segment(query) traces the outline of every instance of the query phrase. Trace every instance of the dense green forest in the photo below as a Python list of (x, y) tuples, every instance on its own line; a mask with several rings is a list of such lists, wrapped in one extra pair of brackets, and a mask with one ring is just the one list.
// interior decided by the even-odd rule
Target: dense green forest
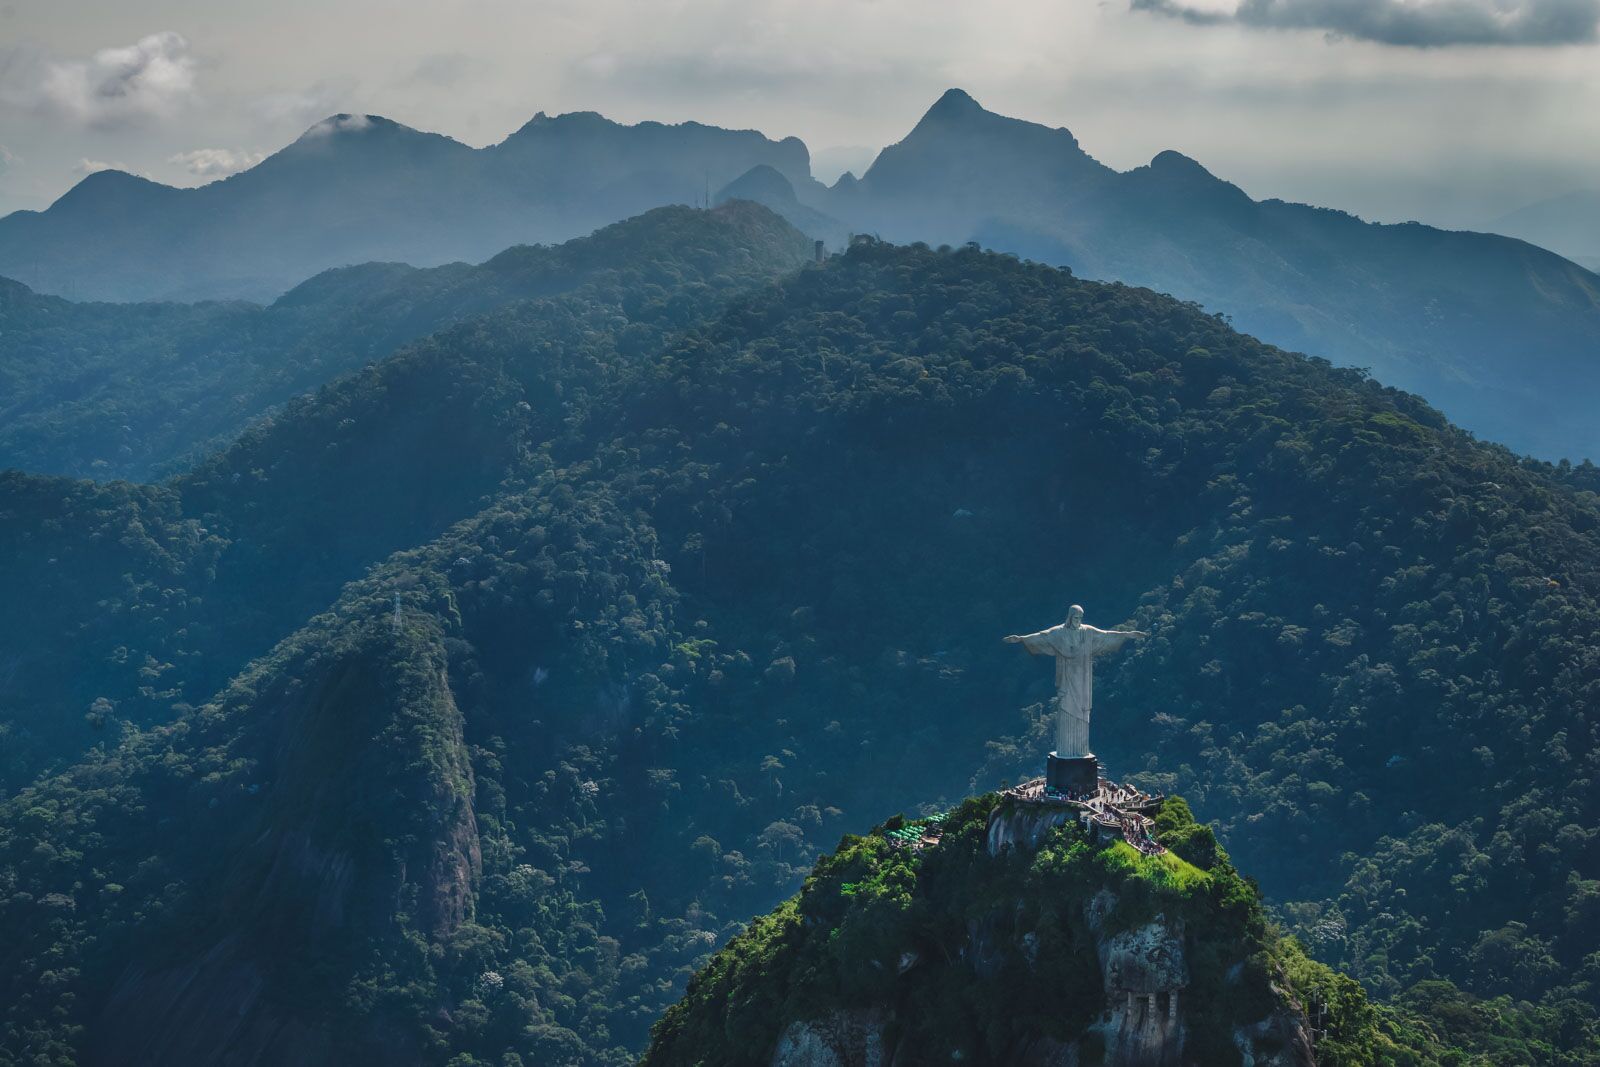
[[(663, 210), (554, 247), (520, 245), (475, 266), (461, 263), (426, 269), (378, 263), (326, 271), (294, 288), (266, 307), (242, 302), (109, 304), (79, 303), (34, 293), (19, 283), (0, 281), (0, 467), (89, 478), (142, 480), (180, 471), (236, 437), (247, 423), (289, 400), (385, 356), (407, 342), (494, 308), (580, 289), (586, 285), (627, 286), (648, 301), (647, 286), (677, 286), (686, 279), (673, 268), (651, 276), (637, 276), (644, 246), (693, 238), (680, 228), (686, 213)], [(793, 268), (808, 254), (810, 245), (796, 234), (751, 247), (759, 263), (725, 259), (716, 244), (683, 250), (682, 261), (711, 284)]]
[[(1371, 368), (1384, 383), (1415, 391), (1477, 434), (1547, 458), (1595, 458), (1600, 446), (1585, 400), (1599, 384), (1591, 356), (1600, 333), (1600, 276), (1542, 248), (1489, 233), (1454, 232), (1420, 224), (1381, 225), (1329, 206), (1260, 199), (1177, 151), (1158, 151), (1146, 165), (1119, 172), (1093, 158), (1069, 131), (992, 113), (955, 88), (937, 102), (903, 140), (884, 149), (861, 178), (807, 202), (832, 214), (847, 228), (896, 241), (965, 242), (1070, 267), (1078, 276), (1152, 287), (1229, 315), (1237, 328), (1286, 348), (1311, 352), (1346, 366)], [(806, 229), (810, 220), (763, 195), (759, 197)]]
[(1155, 821), (1156, 836), (1170, 848), (1166, 855), (1142, 855), (1123, 843), (1097, 844), (1073, 821), (1048, 833), (1037, 849), (1008, 845), (996, 855), (987, 846), (991, 820), (1013, 818), (1011, 802), (992, 794), (967, 800), (944, 819), (939, 843), (921, 851), (893, 847), (886, 832), (905, 824), (899, 816), (865, 836), (846, 835), (835, 852), (820, 858), (798, 895), (756, 920), (715, 954), (654, 1029), (643, 1067), (728, 1067), (769, 1061), (782, 1033), (796, 1023), (851, 1014), (884, 1039), (882, 1054), (910, 1062), (1030, 1063), (1097, 1062), (1118, 1030), (1117, 997), (1105, 988), (1106, 960), (1120, 936), (1163, 931), (1173, 956), (1122, 959), (1142, 986), (1180, 958), (1183, 1063), (1242, 1064), (1241, 1039), (1263, 1058), (1287, 1052), (1290, 1041), (1303, 1040), (1323, 1067), (1382, 1064), (1402, 1067), (1489, 1062), (1552, 1062), (1535, 1014), (1505, 1001), (1484, 1005), (1440, 982), (1434, 993), (1454, 997), (1456, 1010), (1373, 1004), (1356, 982), (1317, 962), (1269, 921), (1254, 882), (1242, 876), (1181, 798), (1167, 798)]
[[(115, 169), (90, 174), (43, 211), (17, 211), (0, 219), (0, 273), (44, 293), (108, 300), (276, 299), (302, 279), (331, 267), (374, 260), (426, 265), (483, 258), (513, 243), (560, 241), (661, 205), (701, 203), (714, 192), (764, 202), (808, 234), (837, 247), (851, 231), (896, 241), (969, 242), (1072, 269), (1082, 277), (1153, 287), (1229, 315), (1241, 329), (1278, 345), (1375, 371), (1385, 383), (1419, 392), (1469, 430), (1547, 459), (1596, 457), (1600, 446), (1587, 400), (1600, 388), (1593, 353), (1600, 344), (1600, 276), (1543, 248), (1494, 234), (1370, 222), (1335, 207), (1259, 199), (1176, 151), (1159, 151), (1145, 164), (1122, 172), (1101, 162), (1067, 129), (996, 114), (952, 87), (866, 169), (826, 186), (812, 177), (809, 152), (802, 141), (692, 123), (623, 125), (591, 112), (536, 116), (498, 144), (476, 148), (375, 115), (331, 115), (253, 168), (195, 188), (176, 188)], [(0, 463), (25, 459), (29, 470), (147, 478), (163, 461), (231, 435), (240, 420), (355, 365), (386, 331), (381, 310), (307, 334), (299, 313), (280, 307), (253, 326), (265, 349), (211, 328), (227, 309), (125, 314), (94, 306), (80, 313), (56, 303), (49, 316), (68, 323), (48, 351), (70, 353), (59, 378), (48, 367), (39, 382), (60, 384), (49, 411), (29, 411), (16, 439), (0, 435)], [(171, 417), (199, 424), (173, 439), (146, 419), (108, 343), (162, 374)], [(253, 388), (238, 399), (216, 380), (236, 361)], [(107, 339), (108, 318), (125, 328), (121, 340)], [(281, 370), (274, 351), (295, 350)], [(387, 285), (381, 271), (358, 284)]]
[(1380, 997), (1474, 1031), (1486, 1063), (1583, 1063), (1596, 1039), (1600, 947), (1595, 722), (1600, 680), (1600, 506), (1593, 467), (1551, 467), (1471, 439), (1422, 402), (1351, 371), (1262, 345), (1188, 303), (989, 253), (859, 241), (844, 255), (773, 278), (805, 245), (766, 211), (735, 203), (711, 213), (671, 210), (634, 230), (628, 264), (558, 295), (469, 319), (288, 406), (185, 475), (155, 487), (6, 475), (0, 483), (0, 567), (21, 611), (4, 623), (7, 799), (0, 815), (0, 1062), (36, 1062), (112, 1045), (151, 1063), (220, 1052), (504, 1063), (628, 1063), (709, 950), (794, 890), (819, 849), (891, 810), (926, 810), (1038, 770), (1050, 676), (998, 638), (1054, 622), (1077, 600), (1101, 626), (1131, 618), (1154, 635), (1102, 670), (1095, 745), (1117, 775), (1187, 796), (1310, 952), (1351, 972)]
[[(0, 471), (0, 582), (30, 608), (0, 620), (6, 684), (0, 786), (23, 781), (56, 753), (75, 751), (115, 720), (148, 723), (169, 718), (173, 704), (199, 703), (335, 596), (343, 583), (394, 551), (423, 542), (481, 507), (537, 440), (554, 435), (585, 399), (585, 381), (628, 358), (639, 358), (737, 292), (792, 267), (811, 247), (778, 219), (749, 205), (731, 205), (710, 214), (667, 208), (604, 232), (561, 258), (583, 262), (587, 251), (606, 250), (589, 280), (568, 295), (516, 303), (494, 316), (492, 343), (470, 322), (292, 404), (192, 470), (157, 486), (71, 481)], [(507, 373), (503, 349), (515, 347), (545, 384), (531, 395)]]

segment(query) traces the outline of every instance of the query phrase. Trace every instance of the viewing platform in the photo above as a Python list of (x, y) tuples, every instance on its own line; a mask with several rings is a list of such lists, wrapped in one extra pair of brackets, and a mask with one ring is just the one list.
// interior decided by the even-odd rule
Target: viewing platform
[(1121, 838), (1144, 855), (1156, 855), (1167, 851), (1153, 838), (1151, 814), (1158, 810), (1164, 798), (1161, 794), (1149, 794), (1131, 786), (1125, 786), (1104, 778), (1098, 779), (1094, 790), (1079, 792), (1061, 790), (1047, 784), (1045, 777), (1038, 777), (1004, 790), (1003, 795), (1017, 803), (1028, 806), (1059, 806), (1074, 810), (1081, 825), (1099, 840)]
[(942, 825), (948, 817), (949, 812), (942, 812), (922, 819), (909, 821), (899, 828), (885, 831), (884, 835), (892, 847), (918, 851), (938, 843), (942, 834)]

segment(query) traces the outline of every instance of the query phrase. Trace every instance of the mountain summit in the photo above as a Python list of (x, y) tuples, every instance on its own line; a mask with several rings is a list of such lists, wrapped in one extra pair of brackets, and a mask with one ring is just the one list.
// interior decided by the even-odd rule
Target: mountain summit
[(928, 819), (895, 817), (863, 837), (846, 836), (832, 855), (821, 857), (800, 894), (754, 922), (707, 963), (655, 1029), (642, 1067), (682, 1067), (764, 1063), (779, 1067), (868, 1067), (885, 1063), (1137, 1067), (1250, 1063), (1260, 1067), (1312, 1067), (1319, 1062), (1368, 1064), (1401, 1050), (1391, 1035), (1401, 1036), (1411, 1054), (1439, 1051), (1430, 1033), (1417, 1026), (1383, 1026), (1353, 982), (1312, 961), (1269, 926), (1259, 899), (1180, 799), (1167, 802), (1153, 824), (1178, 849), (1145, 855), (1120, 842), (1104, 847), (1061, 811), (1042, 819), (991, 793)]
[(758, 132), (728, 130), (696, 123), (622, 125), (589, 111), (551, 117), (541, 113), (497, 145), (479, 149), (375, 115), (330, 115), (252, 169), (195, 189), (175, 189), (127, 176), (90, 175), (44, 212), (17, 212), (0, 220), (0, 272), (43, 292), (113, 300), (224, 298), (271, 299), (323, 269), (376, 259), (427, 267), (460, 259), (481, 260), (513, 244), (562, 241), (668, 203), (701, 203), (714, 191), (757, 165), (770, 165), (796, 184), (810, 181), (808, 152), (797, 138), (773, 141)]
[(931, 123), (952, 123), (966, 119), (989, 115), (973, 97), (964, 90), (952, 87), (945, 92), (924, 115), (918, 127)]
[(89, 177), (44, 212), (19, 212), (0, 220), (0, 272), (40, 291), (101, 299), (272, 298), (320, 270), (373, 259), (424, 265), (486, 258), (512, 243), (561, 241), (666, 203), (703, 205), (757, 167), (771, 168), (794, 190), (794, 204), (768, 179), (757, 194), (808, 234), (838, 247), (850, 233), (951, 245), (972, 241), (1102, 279), (1148, 287), (1197, 302), (1271, 342), (1373, 372), (1384, 384), (1418, 392), (1484, 437), (1549, 458), (1600, 455), (1591, 399), (1600, 392), (1600, 275), (1522, 241), (1415, 225), (1374, 225), (1337, 211), (1252, 197), (1187, 156), (1165, 150), (1143, 167), (1120, 173), (1094, 159), (1068, 130), (992, 113), (962, 89), (950, 89), (860, 177), (825, 188), (810, 176), (808, 150), (799, 140), (691, 123), (621, 125), (592, 112), (536, 116), (499, 144), (478, 150), (371, 115), (333, 115), (251, 170), (197, 189), (172, 189), (128, 177)]

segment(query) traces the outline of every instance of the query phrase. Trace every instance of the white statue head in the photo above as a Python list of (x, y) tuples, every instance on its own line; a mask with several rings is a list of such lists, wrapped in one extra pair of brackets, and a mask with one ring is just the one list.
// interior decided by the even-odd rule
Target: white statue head
[(1069, 607), (1067, 615), (1066, 624), (1070, 627), (1076, 627), (1081, 626), (1084, 614), (1084, 610), (1080, 605), (1074, 604)]

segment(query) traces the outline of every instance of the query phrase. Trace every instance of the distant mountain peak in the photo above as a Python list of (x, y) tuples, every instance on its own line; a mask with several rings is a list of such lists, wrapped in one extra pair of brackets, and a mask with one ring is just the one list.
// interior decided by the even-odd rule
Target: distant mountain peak
[(768, 164), (763, 163), (755, 166), (720, 190), (717, 199), (718, 203), (734, 199), (747, 200), (768, 206), (781, 205), (785, 207), (798, 206), (798, 201), (792, 183), (780, 171)]
[(1201, 176), (1214, 180), (1220, 180), (1195, 159), (1169, 149), (1159, 153), (1151, 160), (1150, 168), (1155, 171), (1173, 174), (1186, 174), (1194, 176)]
[(321, 140), (338, 135), (363, 132), (376, 128), (389, 127), (403, 129), (410, 129), (379, 115), (340, 113), (321, 120), (310, 127), (297, 139), (296, 143)]
[(936, 196), (953, 183), (968, 196), (994, 195), (999, 185), (1011, 190), (1002, 196), (1013, 197), (1021, 186), (1032, 185), (1032, 195), (1054, 198), (1061, 190), (1047, 186), (1099, 180), (1112, 172), (1085, 153), (1069, 130), (1002, 115), (983, 108), (972, 96), (957, 87), (946, 91), (901, 141), (882, 150), (860, 180), (877, 195), (898, 199), (912, 188), (925, 188)]
[(73, 213), (88, 212), (113, 215), (131, 210), (137, 210), (180, 191), (140, 175), (114, 168), (109, 168), (90, 173), (58, 199), (51, 208)]
[(967, 92), (959, 88), (952, 87), (945, 92), (926, 113), (925, 117), (951, 118), (986, 113), (984, 108)]

